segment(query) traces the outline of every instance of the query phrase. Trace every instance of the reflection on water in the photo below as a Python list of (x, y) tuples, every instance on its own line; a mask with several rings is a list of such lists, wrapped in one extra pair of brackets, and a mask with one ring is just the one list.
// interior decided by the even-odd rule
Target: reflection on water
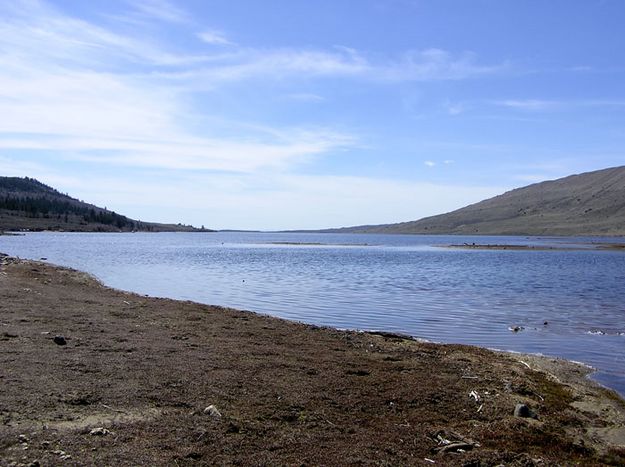
[(0, 251), (33, 259), (47, 257), (49, 261), (91, 272), (110, 286), (146, 294), (198, 301), (257, 311), (304, 322), (346, 328), (373, 329), (402, 332), (435, 341), (464, 343), (525, 352), (538, 352), (585, 362), (600, 369), (595, 378), (625, 394), (625, 251), (465, 250), (440, 248), (435, 245), (474, 243), (562, 246), (590, 240), (546, 238), (409, 236), (330, 234), (176, 233), (146, 234), (63, 234), (40, 233), (17, 237), (0, 237)]

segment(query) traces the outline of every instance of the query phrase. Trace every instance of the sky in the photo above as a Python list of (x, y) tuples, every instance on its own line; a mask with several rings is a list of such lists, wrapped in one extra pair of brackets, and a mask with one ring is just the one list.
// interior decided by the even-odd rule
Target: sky
[(0, 175), (33, 177), (73, 196), (139, 220), (190, 224), (215, 229), (310, 229), (407, 221), (445, 212), (534, 182), (625, 164), (625, 2), (619, 0), (163, 0), (0, 0)]

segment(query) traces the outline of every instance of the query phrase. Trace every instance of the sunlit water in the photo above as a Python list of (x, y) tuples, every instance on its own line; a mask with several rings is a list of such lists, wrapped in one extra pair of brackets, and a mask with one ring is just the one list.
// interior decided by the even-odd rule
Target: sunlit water
[[(108, 285), (145, 294), (190, 300), (256, 311), (303, 322), (337, 327), (400, 332), (435, 341), (474, 344), (487, 347), (558, 356), (587, 363), (599, 369), (594, 378), (625, 395), (625, 252), (603, 251), (567, 251), (457, 250), (435, 246), (466, 243), (563, 245), (589, 239), (549, 239), (498, 237), (393, 236), (385, 235), (218, 233), (102, 234), (33, 233), (22, 236), (0, 236), (0, 251), (30, 259), (47, 258), (49, 262), (69, 266), (92, 273)], [(508, 329), (516, 325), (525, 328), (516, 334)]]

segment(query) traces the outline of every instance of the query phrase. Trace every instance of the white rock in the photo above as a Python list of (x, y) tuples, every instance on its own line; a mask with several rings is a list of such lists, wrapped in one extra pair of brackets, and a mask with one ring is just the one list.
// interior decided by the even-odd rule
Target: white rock
[(213, 405), (210, 405), (204, 409), (204, 414), (206, 414), (216, 418), (221, 418), (222, 415), (221, 414), (217, 408)]
[(111, 433), (108, 429), (102, 427), (98, 427), (91, 430), (89, 434), (93, 436), (105, 436)]

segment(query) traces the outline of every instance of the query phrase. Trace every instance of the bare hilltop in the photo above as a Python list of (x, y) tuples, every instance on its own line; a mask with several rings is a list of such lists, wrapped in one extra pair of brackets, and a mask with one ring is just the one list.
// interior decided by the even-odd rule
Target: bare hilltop
[(512, 190), (503, 194), (457, 210), (452, 212), (403, 223), (352, 227), (331, 230), (336, 232), (419, 234), (507, 235), (551, 235), (574, 236), (591, 235), (614, 236), (625, 235), (625, 166), (574, 175), (551, 181), (547, 181)]

